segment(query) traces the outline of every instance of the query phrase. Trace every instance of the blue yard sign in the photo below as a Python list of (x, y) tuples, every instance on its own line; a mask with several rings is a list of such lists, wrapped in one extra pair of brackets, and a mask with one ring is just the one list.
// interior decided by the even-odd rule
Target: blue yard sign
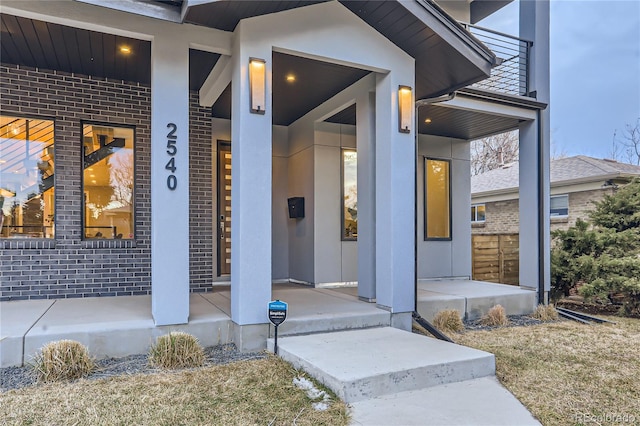
[(287, 313), (288, 304), (279, 300), (274, 300), (276, 301), (271, 301), (268, 305), (268, 316), (270, 321), (274, 326), (278, 326), (285, 321)]

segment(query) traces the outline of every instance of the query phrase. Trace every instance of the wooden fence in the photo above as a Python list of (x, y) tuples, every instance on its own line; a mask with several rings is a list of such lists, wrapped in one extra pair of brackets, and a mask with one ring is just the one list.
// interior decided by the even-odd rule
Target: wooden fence
[(472, 279), (477, 280), (508, 284), (519, 285), (519, 234), (491, 234), (489, 235), (472, 235)]

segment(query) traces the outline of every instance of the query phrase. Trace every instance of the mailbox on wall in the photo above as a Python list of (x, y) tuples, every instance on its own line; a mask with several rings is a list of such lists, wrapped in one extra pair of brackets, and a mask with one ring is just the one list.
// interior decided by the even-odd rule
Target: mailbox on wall
[(304, 218), (305, 213), (304, 212), (304, 197), (293, 197), (288, 199), (288, 209), (290, 218)]

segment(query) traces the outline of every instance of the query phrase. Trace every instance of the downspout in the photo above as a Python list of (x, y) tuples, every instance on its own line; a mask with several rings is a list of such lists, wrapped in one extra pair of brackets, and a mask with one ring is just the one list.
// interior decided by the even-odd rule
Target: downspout
[[(416, 232), (418, 227), (418, 176), (417, 172), (419, 167), (418, 160), (418, 146), (419, 138), (418, 115), (420, 107), (432, 104), (453, 100), (456, 95), (456, 91), (451, 93), (431, 98), (426, 98), (415, 101), (415, 131), (414, 158), (416, 163), (414, 170), (414, 232)], [(414, 310), (412, 314), (414, 320), (438, 339), (452, 342), (452, 340), (438, 330), (429, 322), (420, 316), (418, 312), (418, 235), (414, 235)]]

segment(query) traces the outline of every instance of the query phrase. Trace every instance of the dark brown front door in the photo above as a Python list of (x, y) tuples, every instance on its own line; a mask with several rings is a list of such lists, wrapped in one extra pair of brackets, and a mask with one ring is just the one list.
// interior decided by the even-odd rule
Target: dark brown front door
[(217, 180), (218, 230), (217, 234), (218, 242), (218, 275), (229, 275), (231, 270), (231, 171), (232, 164), (231, 157), (231, 147), (229, 142), (218, 141), (218, 167)]

